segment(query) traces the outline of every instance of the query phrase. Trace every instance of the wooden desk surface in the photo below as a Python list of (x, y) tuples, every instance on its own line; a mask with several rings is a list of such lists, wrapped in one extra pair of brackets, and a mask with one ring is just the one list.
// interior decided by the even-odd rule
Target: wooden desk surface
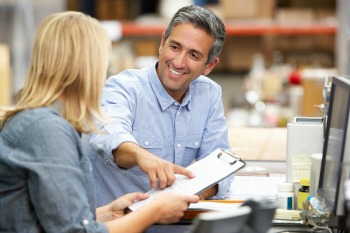
[[(189, 230), (191, 226), (192, 225), (188, 224), (186, 225), (154, 225), (149, 228), (144, 232), (146, 233), (188, 233)], [(313, 232), (309, 230), (311, 229), (311, 227), (303, 226), (272, 226), (268, 231), (267, 233), (272, 233), (293, 232), (300, 232), (298, 233), (307, 232)]]

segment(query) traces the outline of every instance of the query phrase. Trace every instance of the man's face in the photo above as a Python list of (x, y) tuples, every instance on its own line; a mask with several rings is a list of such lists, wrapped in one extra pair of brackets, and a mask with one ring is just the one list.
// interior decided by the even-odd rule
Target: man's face
[(190, 83), (201, 75), (208, 75), (220, 59), (216, 58), (211, 62), (207, 64), (209, 52), (215, 40), (203, 30), (195, 27), (189, 23), (176, 25), (165, 42), (163, 36), (159, 50), (159, 60), (157, 69), (157, 73), (162, 84), (169, 94), (177, 101), (181, 103), (183, 97)]

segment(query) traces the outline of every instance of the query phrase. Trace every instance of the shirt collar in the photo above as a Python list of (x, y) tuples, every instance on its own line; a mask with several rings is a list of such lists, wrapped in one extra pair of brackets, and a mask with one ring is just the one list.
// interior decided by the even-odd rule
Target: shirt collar
[[(158, 61), (157, 61), (150, 67), (149, 71), (150, 83), (155, 94), (163, 111), (172, 105), (177, 102), (168, 94), (168, 93), (165, 89), (160, 81), (157, 73), (156, 68)], [(191, 90), (192, 84), (191, 82), (190, 86), (186, 92), (182, 102), (181, 106), (186, 106), (188, 110), (190, 110), (191, 96)]]

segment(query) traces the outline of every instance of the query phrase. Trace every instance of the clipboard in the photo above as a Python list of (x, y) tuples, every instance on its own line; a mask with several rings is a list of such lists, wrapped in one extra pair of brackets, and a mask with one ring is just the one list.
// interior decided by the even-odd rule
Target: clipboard
[(234, 154), (220, 149), (216, 149), (206, 157), (200, 160), (193, 163), (186, 168), (194, 173), (196, 177), (191, 179), (183, 175), (176, 174), (176, 179), (172, 186), (166, 188), (162, 190), (158, 189), (152, 189), (147, 192), (150, 196), (148, 199), (142, 200), (136, 202), (129, 206), (129, 208), (132, 212), (136, 210), (154, 199), (160, 192), (167, 191), (188, 195), (196, 195), (215, 185), (223, 179), (230, 175), (234, 173), (245, 166), (245, 162), (238, 157)]

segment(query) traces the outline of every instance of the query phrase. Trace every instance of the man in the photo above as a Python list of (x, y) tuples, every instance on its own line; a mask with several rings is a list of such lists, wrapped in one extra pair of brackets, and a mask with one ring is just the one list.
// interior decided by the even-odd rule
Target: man
[[(205, 157), (217, 148), (227, 150), (231, 149), (228, 142), (227, 127), (221, 96), (221, 87), (213, 81), (206, 77), (214, 68), (219, 61), (219, 57), (226, 35), (224, 24), (212, 11), (196, 6), (188, 6), (178, 10), (163, 34), (159, 50), (159, 60), (152, 66), (141, 69), (126, 70), (115, 76), (110, 77), (107, 81), (102, 96), (102, 105), (110, 120), (100, 128), (108, 133), (102, 134), (96, 134), (91, 137), (90, 157), (94, 168), (98, 207), (126, 193), (137, 191), (147, 191), (152, 187), (164, 188), (171, 185), (175, 179), (175, 174), (183, 174), (191, 177), (195, 175), (183, 168), (195, 161)], [(222, 181), (217, 185), (200, 194), (200, 199), (217, 198), (224, 198), (232, 180), (231, 176)], [(205, 171), (209, 173), (216, 171)]]

